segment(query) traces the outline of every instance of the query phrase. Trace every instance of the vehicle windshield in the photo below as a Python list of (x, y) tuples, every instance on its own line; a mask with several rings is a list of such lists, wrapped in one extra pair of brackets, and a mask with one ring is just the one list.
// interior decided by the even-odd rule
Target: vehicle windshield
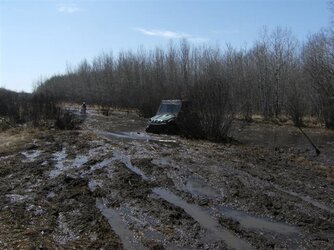
[(157, 113), (157, 114), (172, 113), (177, 113), (179, 112), (181, 108), (181, 104), (161, 104)]

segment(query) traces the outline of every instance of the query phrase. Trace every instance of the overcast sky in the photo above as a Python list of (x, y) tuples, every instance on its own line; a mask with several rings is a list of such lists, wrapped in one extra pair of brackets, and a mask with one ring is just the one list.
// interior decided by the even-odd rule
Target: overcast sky
[(115, 55), (121, 50), (136, 49), (141, 45), (148, 49), (157, 46), (164, 46), (172, 39), (178, 40), (184, 38), (193, 43), (217, 44), (223, 47), (228, 43), (238, 48), (246, 46), (250, 47), (257, 38), (259, 31), (263, 26), (267, 26), (269, 30), (277, 26), (290, 28), (294, 35), (301, 41), (305, 40), (309, 34), (316, 32), (329, 25), (330, 13), (327, 0), (216, 0), (178, 1), (174, 0), (100, 1), (32, 1), (0, 0), (0, 86), (17, 91), (32, 91), (33, 83), (42, 78), (65, 72), (66, 65), (75, 65), (85, 58), (90, 60), (103, 52), (113, 51)]

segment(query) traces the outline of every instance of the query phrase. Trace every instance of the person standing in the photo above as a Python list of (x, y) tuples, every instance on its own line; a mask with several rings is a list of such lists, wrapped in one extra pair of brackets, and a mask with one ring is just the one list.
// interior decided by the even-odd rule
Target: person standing
[(86, 104), (84, 101), (81, 106), (81, 112), (82, 114), (86, 114)]

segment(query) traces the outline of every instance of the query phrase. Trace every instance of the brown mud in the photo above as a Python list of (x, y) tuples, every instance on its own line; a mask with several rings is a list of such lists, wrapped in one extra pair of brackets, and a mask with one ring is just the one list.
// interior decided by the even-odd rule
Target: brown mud
[(334, 133), (318, 128), (305, 130), (321, 149), (322, 153), (317, 157), (309, 143), (291, 127), (274, 126), (266, 124), (236, 125), (231, 133), (240, 143), (222, 144), (203, 141), (189, 140), (176, 136), (145, 134), (146, 120), (131, 112), (114, 112), (109, 116), (102, 116), (90, 110), (80, 130), (71, 131), (14, 129), (0, 133), (0, 217), (0, 249), (72, 249), (76, 248), (99, 249), (332, 249), (334, 245), (334, 178), (333, 143)]

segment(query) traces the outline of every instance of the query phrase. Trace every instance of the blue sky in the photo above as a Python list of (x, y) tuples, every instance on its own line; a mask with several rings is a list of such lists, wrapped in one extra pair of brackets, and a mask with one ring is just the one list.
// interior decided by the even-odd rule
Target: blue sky
[(327, 0), (211, 0), (183, 1), (171, 0), (93, 1), (34, 1), (0, 0), (0, 86), (17, 91), (32, 91), (33, 84), (42, 78), (65, 72), (67, 65), (75, 66), (86, 57), (89, 61), (103, 52), (116, 54), (121, 50), (135, 50), (142, 45), (146, 48), (151, 48), (157, 46), (164, 46), (172, 39), (186, 38), (193, 43), (217, 44), (223, 47), (228, 43), (235, 47), (250, 47), (254, 41), (258, 38), (259, 30), (265, 26), (270, 30), (278, 26), (290, 28), (294, 35), (302, 42), (310, 34), (329, 26), (330, 13)]

